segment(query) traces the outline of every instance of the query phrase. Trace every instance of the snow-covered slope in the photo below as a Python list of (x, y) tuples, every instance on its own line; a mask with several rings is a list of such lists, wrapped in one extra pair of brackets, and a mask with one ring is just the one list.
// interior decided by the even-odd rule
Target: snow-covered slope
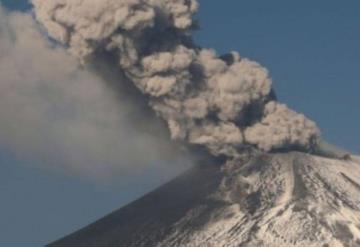
[(148, 195), (80, 231), (50, 245), (54, 247), (58, 246), (75, 247), (90, 246), (105, 247), (151, 246), (168, 247), (174, 246), (189, 247), (261, 246), (270, 247), (307, 246), (305, 247), (360, 246), (360, 169), (359, 156), (348, 160), (329, 159), (296, 152), (277, 154), (261, 154), (245, 159), (227, 162), (225, 166), (209, 166), (197, 167)]

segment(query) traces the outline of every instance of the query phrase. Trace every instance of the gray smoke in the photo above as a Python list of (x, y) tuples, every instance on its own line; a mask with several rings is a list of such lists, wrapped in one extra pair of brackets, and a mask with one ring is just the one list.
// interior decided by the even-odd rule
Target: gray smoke
[(238, 53), (234, 52), (219, 57), (213, 50), (200, 48), (192, 40), (191, 33), (198, 24), (192, 19), (199, 6), (197, 0), (38, 0), (33, 0), (36, 17), (43, 25), (51, 37), (65, 45), (84, 65), (96, 61), (99, 54), (109, 54), (116, 59), (119, 68), (149, 99), (149, 104), (159, 116), (167, 122), (172, 139), (184, 141), (190, 144), (205, 146), (214, 156), (223, 155), (234, 158), (245, 148), (257, 148), (264, 151), (295, 148), (309, 151), (321, 134), (315, 123), (276, 101), (272, 88), (272, 83), (267, 70), (257, 63), (241, 57)]
[[(19, 158), (28, 160), (43, 161), (50, 169), (54, 168), (84, 175), (93, 179), (107, 179), (115, 172), (121, 174), (142, 172), (150, 164), (161, 163), (174, 163), (179, 153), (176, 148), (168, 139), (168, 134), (162, 130), (167, 127), (156, 119), (145, 116), (143, 109), (132, 102), (133, 95), (129, 94), (122, 85), (126, 83), (125, 78), (121, 78), (120, 74), (114, 78), (114, 73), (103, 70), (101, 76), (88, 70), (81, 69), (77, 60), (62, 48), (54, 46), (47, 39), (38, 29), (38, 25), (29, 14), (19, 13), (7, 13), (0, 8), (0, 148), (14, 152)], [(116, 80), (119, 85), (116, 91), (112, 89), (111, 81)], [(108, 74), (106, 83), (102, 78)]]

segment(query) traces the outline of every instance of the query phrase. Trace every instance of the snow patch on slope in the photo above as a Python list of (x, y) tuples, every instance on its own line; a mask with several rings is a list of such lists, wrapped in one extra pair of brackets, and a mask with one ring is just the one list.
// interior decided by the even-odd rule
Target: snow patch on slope
[(161, 242), (158, 246), (183, 246), (194, 247), (209, 246), (224, 247), (249, 246), (286, 247), (290, 246), (305, 247), (360, 246), (360, 184), (360, 164), (355, 159), (346, 161), (325, 158), (298, 153), (263, 155), (252, 159), (244, 165), (240, 165), (237, 161), (228, 162), (224, 169), (224, 179), (216, 195), (212, 195), (215, 200), (222, 200), (226, 203), (211, 211), (209, 220), (197, 228), (189, 227), (190, 222), (194, 222), (204, 213), (201, 207), (192, 210), (178, 223), (170, 237)]

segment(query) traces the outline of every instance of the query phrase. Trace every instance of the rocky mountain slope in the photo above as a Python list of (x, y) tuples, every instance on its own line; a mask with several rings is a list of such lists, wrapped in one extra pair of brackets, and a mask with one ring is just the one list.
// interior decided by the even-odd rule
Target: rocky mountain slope
[(355, 156), (343, 160), (325, 158), (297, 152), (271, 154), (260, 154), (238, 160), (228, 161), (224, 166), (208, 165), (195, 167), (164, 186), (87, 227), (65, 238), (48, 245), (50, 247), (162, 247), (216, 247), (255, 246), (278, 247), (298, 246), (315, 247), (360, 246), (360, 163)]

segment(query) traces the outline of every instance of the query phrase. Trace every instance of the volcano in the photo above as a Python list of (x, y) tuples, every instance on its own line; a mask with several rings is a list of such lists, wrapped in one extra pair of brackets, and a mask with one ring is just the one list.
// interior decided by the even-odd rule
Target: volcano
[(130, 204), (86, 227), (62, 239), (48, 245), (48, 247), (168, 247), (174, 246), (191, 247), (216, 247), (255, 246), (278, 247), (298, 246), (317, 247), (346, 246), (360, 246), (360, 164), (358, 157), (352, 156), (341, 159), (326, 158), (299, 152), (287, 152), (285, 153), (265, 153), (253, 154), (229, 161), (222, 165), (201, 165), (194, 167), (170, 182)]

